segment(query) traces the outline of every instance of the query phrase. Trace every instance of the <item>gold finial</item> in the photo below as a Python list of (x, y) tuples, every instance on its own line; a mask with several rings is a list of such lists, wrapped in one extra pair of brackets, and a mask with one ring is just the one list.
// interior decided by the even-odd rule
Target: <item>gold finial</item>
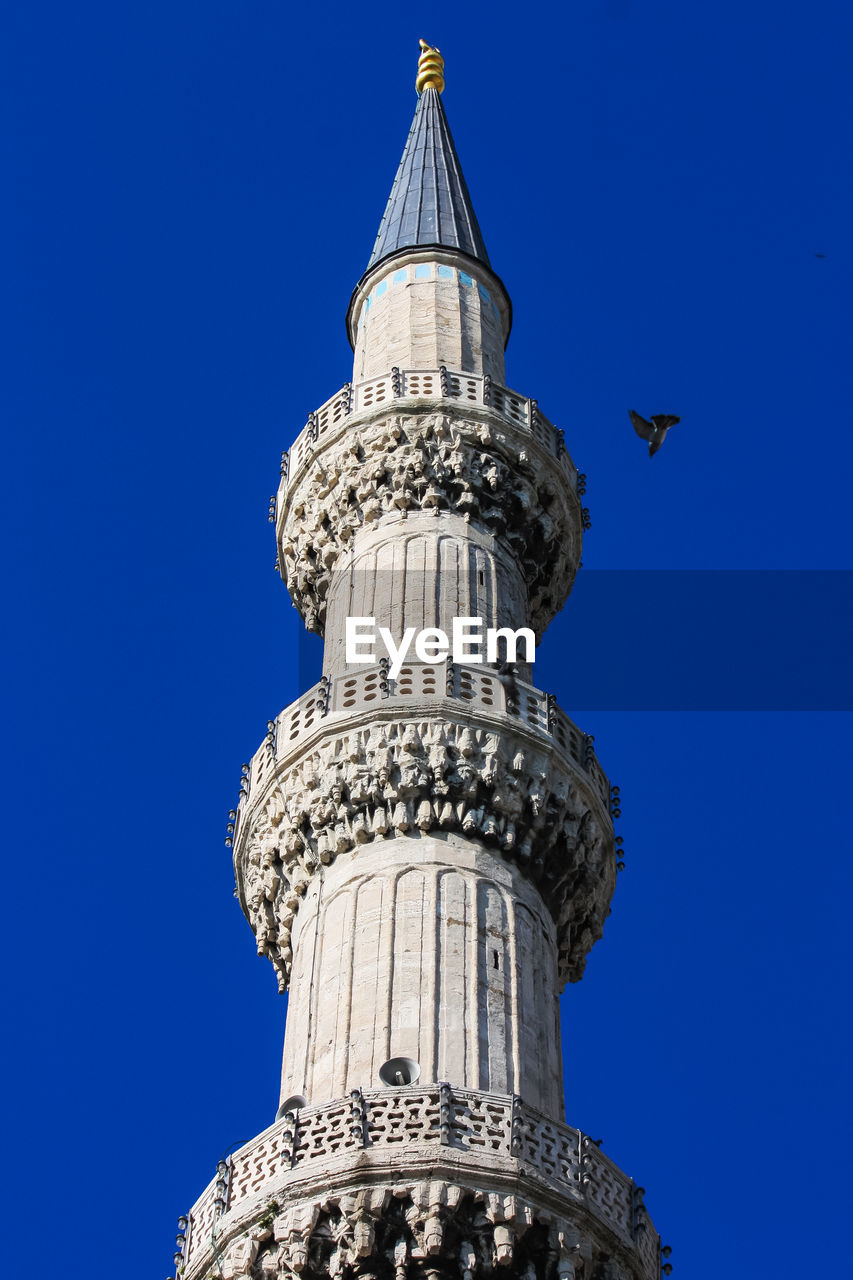
[(443, 73), (444, 61), (438, 49), (430, 46), (421, 38), (419, 42), (421, 50), (418, 63), (418, 75), (416, 81), (416, 89), (419, 95), (427, 88), (434, 88), (441, 94), (446, 86)]

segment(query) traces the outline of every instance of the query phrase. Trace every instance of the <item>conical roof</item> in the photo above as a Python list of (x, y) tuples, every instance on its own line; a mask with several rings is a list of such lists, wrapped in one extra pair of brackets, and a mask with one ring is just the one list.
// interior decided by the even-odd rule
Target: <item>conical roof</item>
[(489, 258), (460, 165), (439, 92), (433, 87), (426, 87), (420, 95), (411, 128), (383, 217), (367, 270), (399, 251), (419, 246), (441, 246), (459, 250), (490, 267)]

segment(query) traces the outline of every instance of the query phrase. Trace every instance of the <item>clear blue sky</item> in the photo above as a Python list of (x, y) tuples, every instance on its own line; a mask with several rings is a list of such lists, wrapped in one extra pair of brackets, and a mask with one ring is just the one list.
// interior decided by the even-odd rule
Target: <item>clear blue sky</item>
[[(266, 511), (282, 449), (352, 370), (343, 312), (366, 263), (412, 115), (418, 36), (437, 42), (448, 60), (445, 104), (492, 260), (515, 302), (507, 379), (561, 426), (588, 483), (592, 518), (578, 590), (543, 645), (538, 677), (594, 735), (604, 767), (622, 789), (626, 863), (604, 939), (563, 1003), (567, 1114), (641, 1183), (679, 1277), (799, 1276), (812, 1255), (826, 1274), (840, 1274), (850, 1252), (840, 1225), (849, 1212), (849, 942), (850, 598), (843, 573), (822, 581), (818, 613), (807, 606), (811, 570), (850, 570), (851, 30), (846, 4), (642, 3), (291, 6), (269, 2), (29, 3), (0, 17), (4, 272), (2, 413), (6, 468), (3, 514), (8, 565), (5, 961), (8, 995), (4, 1142), (5, 1274), (48, 1265), (69, 1280), (112, 1274), (135, 1280), (169, 1273), (175, 1219), (200, 1193), (223, 1149), (263, 1128), (274, 1115), (285, 1005), (232, 896), (224, 817), (267, 719), (295, 696), (300, 624), (277, 577)], [(666, 605), (645, 606), (635, 584), (603, 624), (597, 570), (677, 570)], [(756, 594), (726, 587), (740, 570), (799, 571), (785, 612)], [(652, 463), (628, 424), (627, 407), (684, 417)], [(605, 635), (616, 694), (577, 655), (590, 633)], [(696, 594), (710, 581), (725, 586), (706, 628)]]

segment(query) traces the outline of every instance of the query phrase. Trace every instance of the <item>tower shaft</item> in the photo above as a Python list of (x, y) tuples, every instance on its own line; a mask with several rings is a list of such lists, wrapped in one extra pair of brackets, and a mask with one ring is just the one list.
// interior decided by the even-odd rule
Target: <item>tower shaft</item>
[(244, 774), (233, 839), (237, 896), (289, 999), (279, 1112), (275, 1124), (228, 1159), (189, 1216), (181, 1263), (187, 1280), (289, 1279), (488, 1280), (496, 1270), (526, 1280), (653, 1280), (660, 1266), (659, 1245), (636, 1187), (585, 1135), (564, 1124), (558, 993), (567, 980), (577, 981), (608, 912), (617, 872), (609, 786), (587, 737), (534, 682), (531, 655), (452, 653), (432, 634), (433, 651), (359, 658), (348, 644), (355, 619), (401, 638), (431, 628), (452, 634), (455, 619), (479, 619), (483, 628), (530, 629), (537, 641), (568, 596), (579, 563), (583, 525), (576, 471), (559, 432), (531, 400), (504, 387), (504, 348), (512, 321), (509, 297), (490, 265), (440, 99), (443, 60), (422, 42), (418, 108), (368, 268), (353, 294), (346, 321), (355, 353), (352, 381), (310, 416), (288, 455), (275, 505), (280, 572), (308, 627), (324, 636), (323, 678), (276, 718)]
[(519, 1093), (552, 1116), (561, 1110), (562, 1083), (557, 1016), (555, 928), (539, 897), (515, 867), (459, 833), (440, 838), (417, 833), (374, 839), (340, 856), (306, 893), (293, 941), (295, 964), (291, 980), (281, 1099), (300, 1094), (310, 1098), (342, 1098), (353, 1089), (381, 1083), (380, 1070), (389, 1059), (406, 1058), (417, 1063), (421, 1080), (454, 1082), (461, 1087), (503, 1095)]

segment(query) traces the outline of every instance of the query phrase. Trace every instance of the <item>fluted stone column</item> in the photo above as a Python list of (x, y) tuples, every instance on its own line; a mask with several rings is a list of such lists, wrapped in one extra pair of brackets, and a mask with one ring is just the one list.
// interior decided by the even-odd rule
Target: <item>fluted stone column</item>
[(449, 1080), (461, 1087), (502, 1094), (517, 1093), (550, 1115), (558, 1115), (563, 1105), (558, 1025), (555, 927), (539, 896), (513, 865), (474, 842), (451, 834), (447, 839), (398, 837), (344, 853), (307, 890), (293, 938), (294, 955), (281, 1098), (300, 1094), (317, 1101), (347, 1095), (352, 1088), (381, 1085), (379, 1069), (390, 1058), (406, 1057), (418, 1062), (422, 1081)]
[(490, 531), (458, 514), (426, 510), (410, 512), (405, 518), (395, 515), (356, 532), (344, 561), (337, 563), (329, 585), (324, 648), (324, 675), (333, 676), (346, 669), (345, 626), (347, 617), (373, 617), (377, 627), (386, 627), (398, 641), (407, 628), (439, 628), (450, 636), (454, 617), (477, 617), (485, 627), (518, 629), (527, 625), (527, 589), (519, 564)]

